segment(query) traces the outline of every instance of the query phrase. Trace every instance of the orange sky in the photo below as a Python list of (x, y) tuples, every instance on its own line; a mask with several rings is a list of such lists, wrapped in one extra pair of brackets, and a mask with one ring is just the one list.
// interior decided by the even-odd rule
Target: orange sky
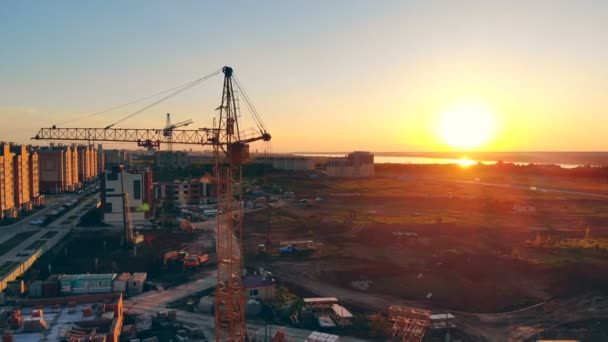
[[(607, 100), (608, 87), (608, 2), (566, 1), (442, 3), (431, 1), (349, 1), (292, 3), (278, 2), (227, 4), (184, 3), (181, 7), (154, 1), (143, 14), (137, 5), (111, 1), (90, 5), (59, 1), (34, 7), (16, 1), (5, 5), (0, 14), (0, 60), (0, 138), (26, 144), (38, 128), (76, 119), (67, 126), (102, 127), (140, 108), (136, 106), (94, 117), (85, 115), (187, 82), (229, 63), (234, 67), (273, 137), (271, 145), (252, 147), (275, 152), (298, 151), (443, 151), (457, 148), (447, 144), (441, 133), (442, 114), (462, 102), (486, 107), (496, 125), (494, 132), (477, 150), (607, 150), (604, 130), (608, 125)], [(126, 122), (120, 126), (162, 128), (166, 111), (172, 113), (175, 121), (193, 118), (196, 127), (210, 126), (220, 96), (221, 78), (217, 77)], [(218, 29), (229, 18), (234, 24), (223, 30)]]

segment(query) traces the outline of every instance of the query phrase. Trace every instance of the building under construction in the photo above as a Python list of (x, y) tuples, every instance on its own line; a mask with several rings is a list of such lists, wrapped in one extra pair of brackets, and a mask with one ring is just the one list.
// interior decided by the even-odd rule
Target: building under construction
[(345, 157), (329, 158), (327, 162), (326, 172), (329, 177), (362, 178), (374, 176), (374, 156), (372, 153), (363, 151), (356, 151), (349, 154)]
[(10, 331), (4, 334), (3, 340), (14, 341), (71, 341), (75, 342), (86, 341), (96, 341), (119, 342), (124, 321), (123, 312), (123, 298), (121, 293), (110, 293), (108, 294), (90, 294), (49, 298), (29, 299), (19, 300), (12, 311), (8, 320)]
[[(101, 198), (104, 215), (104, 222), (108, 224), (119, 225), (124, 224), (124, 220), (125, 214), (129, 214), (134, 224), (143, 223), (153, 216), (153, 194), (152, 171), (150, 168), (135, 169), (128, 169), (124, 170), (119, 167), (114, 167), (113, 169), (105, 172), (101, 178)], [(124, 196), (127, 196), (127, 204), (124, 203)], [(128, 208), (127, 213), (123, 210), (126, 206)]]

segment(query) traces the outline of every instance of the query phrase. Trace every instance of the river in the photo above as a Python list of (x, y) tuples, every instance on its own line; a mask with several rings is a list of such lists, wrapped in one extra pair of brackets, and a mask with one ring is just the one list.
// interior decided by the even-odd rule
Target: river
[[(476, 164), (479, 160), (474, 160), (467, 158), (454, 159), (450, 158), (422, 157), (402, 156), (382, 156), (374, 155), (374, 163), (384, 163), (407, 164), (458, 164), (464, 166), (468, 166)], [(320, 157), (344, 157), (344, 154), (313, 153), (296, 153), (295, 155), (301, 156)], [(556, 164), (564, 168), (573, 168), (578, 167), (581, 165), (569, 164)], [(495, 164), (497, 161), (487, 160), (480, 161), (485, 164)], [(523, 165), (528, 164), (527, 162), (516, 162), (514, 163)]]

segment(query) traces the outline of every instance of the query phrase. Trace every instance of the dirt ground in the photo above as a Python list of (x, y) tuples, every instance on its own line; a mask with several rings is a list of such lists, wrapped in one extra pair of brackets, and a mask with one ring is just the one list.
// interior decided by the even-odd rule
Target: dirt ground
[[(128, 248), (122, 244), (122, 234), (114, 232), (105, 232), (101, 231), (94, 234), (88, 233), (74, 233), (60, 245), (46, 255), (28, 272), (27, 279), (45, 279), (51, 273), (64, 273), (68, 274), (89, 273), (148, 272), (149, 280), (170, 285), (185, 281), (189, 278), (189, 272), (183, 272), (181, 265), (171, 265), (167, 268), (163, 266), (163, 253), (172, 250), (184, 250), (192, 254), (214, 253), (213, 235), (201, 231), (196, 233), (149, 231), (144, 232), (144, 242), (137, 246), (137, 251), (135, 256), (132, 248)], [(51, 265), (50, 272), (47, 265)]]
[[(337, 296), (363, 312), (385, 311), (389, 303), (402, 303), (442, 310), (495, 313), (515, 310), (556, 298), (566, 298), (593, 291), (603, 294), (608, 288), (608, 266), (603, 262), (608, 255), (608, 200), (588, 197), (580, 194), (564, 194), (513, 188), (501, 188), (418, 177), (379, 177), (369, 180), (288, 179), (284, 177), (266, 178), (266, 184), (278, 184), (286, 191), (295, 191), (296, 199), (287, 201), (287, 206), (257, 212), (246, 217), (245, 227), (249, 262), (269, 268), (283, 281), (307, 294)], [(296, 258), (261, 259), (255, 256), (255, 247), (264, 240), (269, 230), (273, 240), (290, 239), (310, 239), (324, 243), (321, 249), (308, 259)], [(366, 290), (356, 289), (352, 282), (369, 284)], [(532, 212), (518, 212), (514, 207), (534, 207)], [(311, 200), (309, 206), (299, 203), (302, 198)]]

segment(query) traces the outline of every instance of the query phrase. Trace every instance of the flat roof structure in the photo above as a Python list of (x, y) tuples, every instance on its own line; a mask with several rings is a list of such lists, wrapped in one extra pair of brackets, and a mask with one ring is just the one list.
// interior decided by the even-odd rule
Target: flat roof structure
[(334, 303), (338, 303), (339, 301), (337, 298), (333, 297), (321, 297), (317, 298), (303, 298), (304, 303), (311, 304), (319, 304)]
[[(22, 300), (17, 303), (21, 308), (21, 315), (24, 321), (39, 319), (46, 321), (46, 329), (39, 331), (25, 331), (23, 327), (14, 332), (14, 342), (58, 341), (94, 337), (104, 337), (107, 342), (118, 342), (123, 324), (123, 302), (122, 295), (112, 293), (51, 298)], [(37, 317), (36, 310), (43, 313), (41, 317)]]
[(352, 313), (342, 306), (338, 304), (333, 304), (332, 306), (332, 310), (333, 310), (335, 315), (341, 318), (353, 318), (353, 317)]

